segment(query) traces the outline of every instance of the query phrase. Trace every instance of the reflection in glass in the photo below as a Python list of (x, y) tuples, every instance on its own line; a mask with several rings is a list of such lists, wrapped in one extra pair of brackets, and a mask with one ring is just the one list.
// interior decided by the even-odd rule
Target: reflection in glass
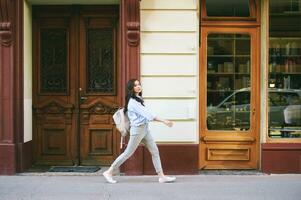
[(269, 88), (269, 137), (276, 138), (301, 138), (301, 19), (301, 0), (288, 1), (270, 0), (269, 31), (269, 80), (268, 84)]
[(269, 136), (275, 138), (280, 137), (300, 137), (301, 131), (300, 126), (301, 128), (301, 90), (279, 89), (270, 89), (269, 96)]
[(207, 40), (207, 128), (210, 130), (233, 130), (244, 131), (250, 128), (250, 65), (250, 36), (246, 34), (209, 34)]

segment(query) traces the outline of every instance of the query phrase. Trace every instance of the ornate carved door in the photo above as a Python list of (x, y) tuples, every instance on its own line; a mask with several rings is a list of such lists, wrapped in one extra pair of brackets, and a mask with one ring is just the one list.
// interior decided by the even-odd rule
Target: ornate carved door
[(117, 49), (118, 27), (118, 7), (106, 6), (78, 6), (42, 7), (33, 7), (33, 48), (34, 66), (33, 75), (34, 139), (34, 159), (36, 164), (67, 165), (79, 164), (84, 165), (102, 165), (109, 164), (118, 153), (118, 142), (117, 133), (112, 121), (112, 115), (120, 102), (120, 91), (117, 86), (120, 82), (120, 74), (118, 70), (118, 53)]

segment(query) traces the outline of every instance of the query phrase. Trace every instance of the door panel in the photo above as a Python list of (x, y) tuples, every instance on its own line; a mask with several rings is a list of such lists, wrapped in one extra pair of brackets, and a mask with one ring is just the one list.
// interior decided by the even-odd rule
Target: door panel
[(119, 105), (120, 93), (117, 89), (118, 82), (117, 53), (117, 31), (118, 7), (96, 6), (91, 7), (87, 6), (75, 7), (70, 6), (48, 7), (33, 7), (34, 18), (33, 22), (34, 26), (33, 32), (34, 36), (34, 57), (33, 88), (34, 100), (33, 104), (34, 110), (34, 137), (35, 161), (39, 164), (64, 165), (82, 164), (87, 165), (110, 164), (118, 153), (117, 133), (112, 121), (112, 115)]
[(258, 83), (259, 79), (258, 72), (258, 52), (256, 51), (258, 42), (257, 34), (257, 28), (211, 28), (205, 27), (202, 31), (202, 49), (201, 53), (202, 69), (200, 69), (202, 82), (201, 87), (201, 94), (208, 94), (201, 101), (200, 112), (201, 116), (200, 159), (200, 168), (209, 169), (256, 169), (258, 166), (258, 136), (259, 116)]
[(33, 102), (34, 114), (33, 118), (34, 122), (34, 132), (33, 136), (34, 142), (34, 157), (37, 164), (65, 164), (72, 165), (74, 162), (71, 149), (75, 138), (75, 115), (74, 111), (75, 105), (74, 93), (70, 88), (76, 87), (70, 78), (72, 71), (70, 68), (74, 63), (70, 57), (72, 53), (71, 49), (74, 49), (74, 44), (69, 43), (72, 33), (72, 20), (70, 17), (60, 18), (54, 18), (38, 17), (40, 14), (34, 11), (33, 29), (34, 47), (33, 45), (34, 57), (33, 84)]
[(117, 133), (113, 125), (112, 115), (118, 106), (114, 103), (117, 91), (116, 82), (117, 77), (116, 68), (116, 47), (117, 39), (116, 35), (117, 29), (116, 19), (112, 18), (93, 18), (85, 12), (82, 12), (80, 19), (80, 42), (81, 56), (79, 57), (80, 63), (80, 78), (79, 82), (80, 92), (80, 125), (81, 129), (80, 134), (81, 160), (83, 165), (90, 164), (110, 164), (112, 160), (112, 155), (117, 155)]
[(112, 155), (116, 155), (118, 148), (117, 133), (112, 120), (112, 115), (117, 108), (111, 106), (115, 104), (109, 104), (108, 101), (95, 100), (90, 103), (86, 103), (81, 105), (80, 118), (81, 118), (80, 123), (80, 141), (81, 153), (80, 151), (81, 159), (81, 164), (86, 165), (93, 165), (97, 164), (106, 165), (110, 164), (112, 161)]

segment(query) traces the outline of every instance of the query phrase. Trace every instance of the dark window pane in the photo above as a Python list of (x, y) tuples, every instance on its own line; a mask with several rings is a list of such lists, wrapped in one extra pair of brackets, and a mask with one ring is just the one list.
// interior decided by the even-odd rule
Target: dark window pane
[(67, 34), (66, 29), (42, 29), (40, 34), (41, 46), (40, 52), (41, 58), (40, 65), (40, 93), (67, 93)]
[(97, 92), (102, 93), (114, 93), (114, 63), (113, 40), (113, 29), (89, 29), (87, 32), (87, 37), (88, 37), (87, 41), (88, 51), (87, 60), (88, 64), (87, 83), (87, 91), (93, 93)]
[(283, 0), (271, 0), (269, 6), (270, 11), (269, 18), (269, 29), (270, 37), (274, 37), (283, 36), (284, 34), (288, 37), (300, 37), (301, 33), (301, 0), (289, 0), (291, 1)]
[(279, 13), (277, 14), (286, 13), (291, 13), (300, 11), (301, 7), (300, 0), (271, 0), (270, 3), (270, 13), (272, 14)]
[(249, 0), (226, 0), (228, 1), (222, 0), (206, 0), (206, 4), (207, 16), (216, 16), (235, 17), (250, 17)]

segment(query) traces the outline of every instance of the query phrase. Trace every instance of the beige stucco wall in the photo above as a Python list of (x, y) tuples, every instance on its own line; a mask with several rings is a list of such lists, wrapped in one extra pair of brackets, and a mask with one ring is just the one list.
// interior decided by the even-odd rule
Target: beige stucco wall
[(143, 0), (140, 5), (141, 11), (141, 78), (143, 89), (143, 94), (149, 107), (154, 114), (164, 118), (170, 119), (175, 122), (172, 128), (166, 127), (160, 123), (156, 122), (151, 123), (152, 134), (155, 138), (157, 142), (168, 143), (198, 143), (198, 71), (199, 61), (198, 52), (199, 36), (198, 1), (192, 0)]
[(24, 142), (28, 142), (28, 141), (32, 140), (32, 19), (31, 21), (32, 16), (31, 5), (26, 1), (24, 1), (24, 44), (23, 42), (24, 48)]
[(260, 70), (261, 78), (260, 76), (261, 81), (260, 92), (261, 100), (260, 105), (261, 109), (260, 130), (260, 139), (261, 143), (265, 143), (266, 142), (267, 134), (267, 128), (268, 122), (267, 118), (268, 116), (267, 95), (267, 91), (268, 85), (267, 87), (268, 79), (267, 81), (268, 75), (268, 69), (267, 65), (268, 61), (267, 62), (268, 54), (267, 56), (268, 50), (268, 1), (262, 0), (261, 3), (261, 56)]

